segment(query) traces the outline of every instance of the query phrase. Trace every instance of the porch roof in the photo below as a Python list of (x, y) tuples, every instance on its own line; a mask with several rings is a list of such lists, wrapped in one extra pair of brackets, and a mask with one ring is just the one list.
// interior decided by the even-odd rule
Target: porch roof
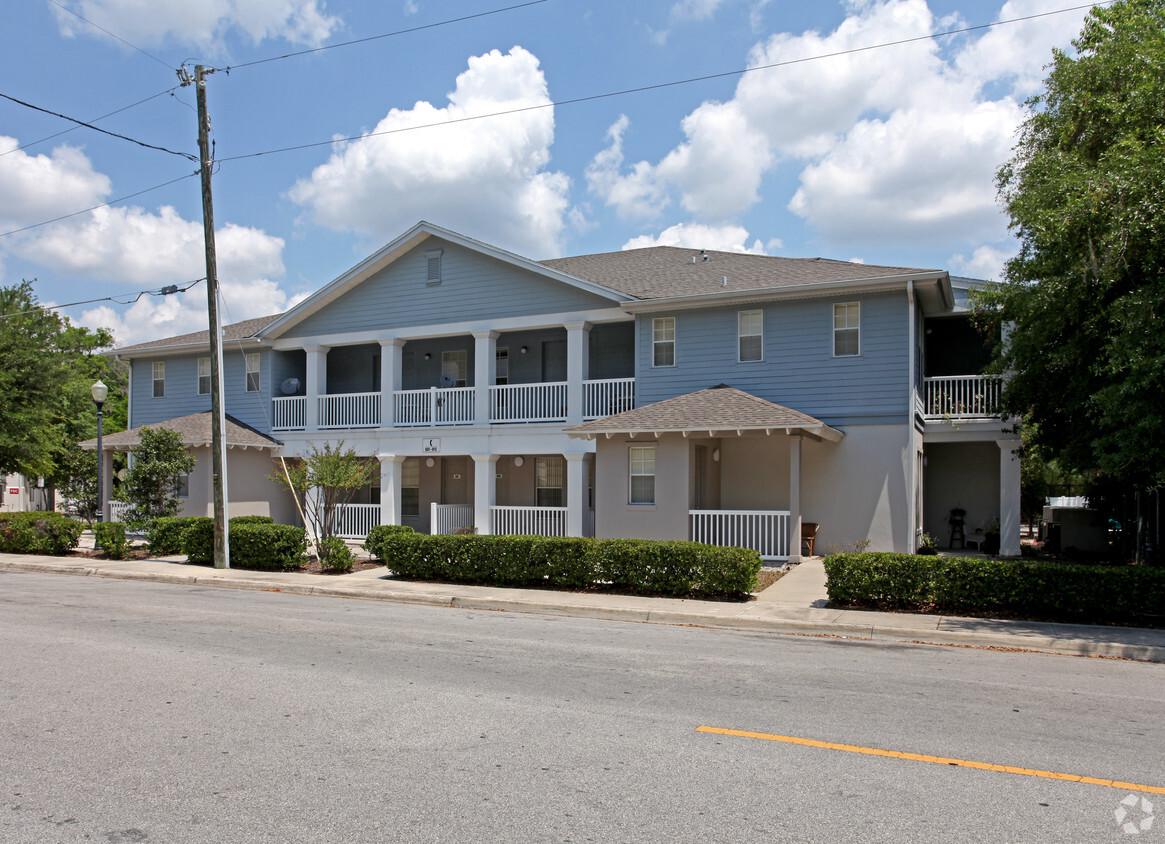
[[(102, 445), (104, 451), (127, 451), (137, 446), (140, 441), (139, 433), (142, 427), (165, 428), (178, 433), (184, 445), (195, 447), (211, 445), (211, 413), (208, 411), (163, 421), (103, 436)], [(276, 450), (282, 447), (282, 443), (241, 422), (227, 414), (223, 434), (228, 448), (252, 448)], [(91, 450), (97, 449), (97, 438), (78, 443), (81, 448)]]
[(752, 431), (799, 433), (834, 442), (840, 441), (844, 433), (809, 415), (766, 400), (729, 386), (723, 384), (672, 398), (565, 429), (570, 436), (591, 439), (601, 435), (679, 432), (685, 435), (706, 433), (711, 435)]

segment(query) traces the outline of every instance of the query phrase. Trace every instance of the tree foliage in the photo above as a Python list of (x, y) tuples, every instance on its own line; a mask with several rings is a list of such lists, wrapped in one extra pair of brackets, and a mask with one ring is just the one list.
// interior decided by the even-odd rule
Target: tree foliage
[(96, 435), (96, 409), (89, 392), (91, 384), (100, 377), (110, 388), (105, 417), (106, 432), (125, 429), (125, 378), (119, 367), (97, 353), (113, 344), (112, 334), (103, 329), (95, 331), (71, 324), (69, 320), (40, 305), (29, 280), (10, 287), (0, 288), (0, 473), (13, 472), (61, 480), (60, 467), (64, 457), (75, 448), (77, 442)]
[(1090, 12), (1072, 54), (1055, 51), (1043, 94), (1031, 99), (1013, 159), (999, 170), (998, 186), (1021, 250), (1006, 266), (1003, 283), (987, 288), (979, 297), (982, 317), (1013, 325), (1007, 341), (1000, 349), (998, 366), (1012, 374), (1003, 396), (1005, 410), (1034, 422), (1033, 438), (1068, 471), (1100, 473), (1143, 488), (1157, 487), (1165, 477), (1165, 335), (1161, 329), (1165, 309), (1165, 0), (1119, 0)]
[(304, 458), (286, 462), (286, 476), (282, 468), (269, 478), (290, 489), (298, 500), (312, 534), (317, 540), (317, 548), (322, 547), (325, 541), (336, 534), (340, 508), (351, 501), (355, 494), (377, 477), (379, 468), (376, 462), (360, 456), (351, 448), (345, 449), (343, 440), (334, 445), (326, 442), (322, 448), (314, 445)]
[(131, 525), (139, 528), (156, 518), (176, 516), (181, 506), (178, 495), (181, 476), (192, 472), (197, 461), (182, 442), (177, 432), (164, 428), (143, 426), (139, 431), (140, 443), (131, 450), (132, 459), (123, 488), (123, 496), (132, 505), (124, 520)]

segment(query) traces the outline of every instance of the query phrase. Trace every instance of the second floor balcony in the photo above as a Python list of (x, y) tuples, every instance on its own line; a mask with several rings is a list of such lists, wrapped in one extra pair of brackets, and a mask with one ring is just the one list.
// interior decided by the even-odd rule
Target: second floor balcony
[(923, 393), (918, 398), (921, 414), (929, 421), (952, 420), (974, 420), (998, 418), (1002, 379), (996, 375), (964, 375), (956, 376), (927, 377), (923, 379)]

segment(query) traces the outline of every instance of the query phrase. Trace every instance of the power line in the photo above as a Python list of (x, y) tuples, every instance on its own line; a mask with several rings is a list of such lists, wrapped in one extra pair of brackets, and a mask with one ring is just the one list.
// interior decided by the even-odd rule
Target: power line
[(446, 20), (335, 44), (293, 52), (229, 66), (222, 68), (226, 72), (272, 62), (359, 44), (440, 27), (455, 23), (477, 19), (544, 3), (549, 0), (530, 0), (530, 1), (507, 7)]
[(169, 70), (173, 70), (170, 65), (112, 32), (89, 20), (74, 10), (64, 5), (56, 0), (48, 0), (61, 9), (118, 41), (146, 56)]
[(123, 135), (100, 128), (90, 123), (31, 104), (6, 94), (0, 93), (1, 97), (25, 107), (66, 120), (101, 133), (136, 144), (142, 147), (164, 152), (185, 158), (193, 162), (197, 162), (198, 158), (192, 154), (171, 150), (167, 148), (151, 144)]
[[(96, 118), (91, 119), (88, 123), (95, 123), (142, 104), (167, 94), (171, 94), (181, 86), (174, 86), (170, 88)], [(76, 130), (79, 126), (74, 126), (37, 140), (31, 141), (4, 152), (0, 152), (0, 157), (31, 147)]]
[(1114, 0), (1101, 1), (1053, 11), (1040, 13), (914, 37), (757, 66), (625, 89), (476, 115), (352, 136), (302, 144), (216, 159), (221, 163), (342, 143), (424, 129), (439, 127), (544, 109), (577, 104), (729, 77), (832, 58), (971, 32), (1076, 11), (1110, 5)]
[(51, 219), (5, 232), (0, 233), (1, 238), (47, 225), (121, 202), (163, 188), (180, 181), (199, 175), (199, 171), (195, 171), (164, 183), (148, 188), (87, 208)]
[(132, 298), (122, 301), (116, 296), (109, 296), (75, 302), (56, 305), (42, 305), (36, 308), (20, 312), (14, 312), (0, 315), (1, 319), (36, 313), (43, 311), (52, 311), (87, 304), (110, 301), (120, 305), (128, 305), (136, 303), (143, 295), (163, 296), (185, 292), (197, 284), (206, 280), (204, 278), (176, 284), (167, 285), (157, 289), (146, 290), (137, 292)]

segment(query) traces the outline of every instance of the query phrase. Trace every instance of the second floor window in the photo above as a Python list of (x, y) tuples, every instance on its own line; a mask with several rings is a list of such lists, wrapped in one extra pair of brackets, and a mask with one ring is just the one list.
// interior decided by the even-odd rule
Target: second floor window
[(152, 397), (164, 397), (165, 393), (165, 363), (161, 361), (156, 361), (152, 363)]
[(465, 387), (467, 380), (467, 352), (463, 350), (450, 350), (442, 352), (441, 376), (442, 386)]
[(751, 310), (738, 312), (738, 358), (739, 362), (759, 361), (763, 360), (763, 310)]
[(855, 356), (860, 354), (860, 303), (853, 302), (833, 305), (833, 314), (834, 356)]
[(259, 392), (260, 388), (260, 354), (257, 352), (246, 354), (246, 392)]
[(495, 357), (495, 384), (500, 385), (504, 385), (508, 384), (509, 374), (509, 358), (508, 347), (497, 347)]
[(653, 367), (675, 366), (675, 317), (664, 317), (652, 319), (653, 345)]
[(211, 373), (210, 358), (199, 358), (197, 365), (198, 369), (197, 374), (198, 378), (197, 387), (197, 391), (199, 395), (208, 395), (211, 391)]

